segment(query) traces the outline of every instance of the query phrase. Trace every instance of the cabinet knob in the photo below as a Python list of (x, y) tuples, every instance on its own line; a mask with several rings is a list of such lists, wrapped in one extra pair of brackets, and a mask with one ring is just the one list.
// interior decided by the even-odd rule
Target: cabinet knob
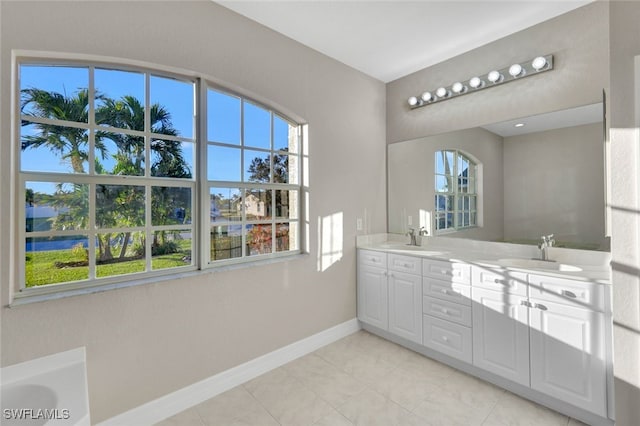
[(571, 298), (577, 298), (577, 295), (574, 293), (568, 290), (562, 290), (561, 293), (564, 296)]
[(536, 303), (534, 306), (534, 307), (544, 311), (548, 310), (548, 308), (544, 305)]
[(445, 308), (443, 308), (441, 309), (442, 313), (443, 313), (447, 315), (449, 314), (449, 311)]
[(405, 263), (404, 266), (406, 268), (410, 268), (412, 265), (408, 263)]
[(449, 340), (450, 339), (446, 336), (442, 336), (442, 340), (445, 342), (448, 342)]
[(442, 289), (441, 292), (442, 293), (446, 295), (450, 294), (448, 293), (450, 292), (446, 289)]
[(505, 285), (508, 284), (508, 280), (496, 278), (496, 279), (492, 280), (495, 281), (493, 282), (497, 284), (501, 284)]
[(521, 300), (520, 304), (524, 306), (531, 307), (531, 303), (527, 300)]

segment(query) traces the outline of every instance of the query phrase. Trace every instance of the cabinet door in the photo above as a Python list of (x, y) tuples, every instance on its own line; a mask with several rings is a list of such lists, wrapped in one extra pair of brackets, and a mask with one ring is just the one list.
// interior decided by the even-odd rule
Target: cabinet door
[(528, 311), (526, 298), (514, 295), (484, 289), (472, 288), (473, 340), (473, 364), (479, 367), (523, 385), (529, 386), (529, 344)]
[(590, 310), (537, 299), (531, 299), (530, 317), (531, 335), (531, 387), (542, 392), (599, 415), (606, 417), (606, 375), (604, 337), (604, 314)]
[(388, 330), (388, 296), (387, 273), (385, 269), (367, 266), (360, 264), (358, 269), (357, 284), (357, 307), (358, 319), (372, 325), (384, 330)]
[(422, 276), (396, 272), (390, 272), (388, 277), (389, 293), (389, 331), (400, 336), (415, 342), (422, 344)]

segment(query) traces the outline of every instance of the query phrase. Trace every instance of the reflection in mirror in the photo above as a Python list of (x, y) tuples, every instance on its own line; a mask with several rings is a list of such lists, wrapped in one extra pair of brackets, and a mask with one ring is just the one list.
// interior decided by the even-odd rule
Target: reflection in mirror
[[(530, 244), (537, 244), (541, 235), (554, 234), (558, 246), (608, 251), (609, 245), (605, 230), (603, 113), (601, 103), (431, 136), (388, 145), (388, 229), (390, 233), (406, 233), (409, 227), (425, 227), (431, 235)], [(475, 171), (475, 175), (457, 176), (455, 169)], [(476, 195), (467, 191), (472, 180), (476, 183)], [(456, 152), (463, 152), (467, 158), (456, 158)], [(456, 230), (456, 223), (470, 227)], [(477, 167), (472, 169), (467, 161), (475, 162)]]

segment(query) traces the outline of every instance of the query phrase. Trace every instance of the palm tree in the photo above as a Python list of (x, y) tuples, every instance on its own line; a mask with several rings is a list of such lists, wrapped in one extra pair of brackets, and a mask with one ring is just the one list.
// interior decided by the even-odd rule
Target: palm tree
[[(96, 122), (100, 124), (106, 124), (114, 128), (143, 131), (144, 125), (145, 111), (144, 107), (136, 97), (128, 95), (118, 100), (104, 98), (102, 106), (96, 110)], [(144, 175), (144, 162), (145, 146), (144, 137), (100, 131), (97, 136), (101, 139), (108, 139), (114, 142), (119, 150), (114, 156), (118, 163), (112, 173), (127, 175)], [(191, 178), (191, 172), (182, 154), (180, 142), (155, 138), (150, 143), (150, 149), (158, 158), (151, 166), (151, 176)], [(173, 136), (177, 136), (178, 132), (172, 125), (171, 116), (168, 110), (159, 104), (153, 104), (150, 108), (150, 129), (152, 133)]]
[[(26, 119), (21, 122), (22, 126), (33, 125), (39, 131), (34, 135), (23, 135), (21, 139), (21, 150), (45, 146), (59, 155), (61, 159), (69, 162), (74, 173), (85, 173), (83, 164), (88, 158), (88, 135), (86, 129), (33, 122)], [(21, 112), (28, 117), (62, 120), (78, 123), (88, 123), (88, 89), (81, 89), (72, 96), (66, 96), (60, 93), (34, 88), (22, 89), (21, 96)], [(96, 140), (96, 148), (104, 153), (104, 146)], [(24, 111), (30, 109), (29, 113)]]
[[(22, 121), (22, 126), (33, 125), (38, 131), (33, 135), (23, 135), (21, 139), (21, 150), (46, 147), (69, 163), (74, 173), (86, 173), (83, 163), (89, 159), (87, 129), (61, 125), (39, 123), (29, 117), (77, 123), (88, 123), (89, 97), (87, 89), (81, 89), (71, 96), (36, 88), (28, 88), (21, 91), (21, 112), (27, 118)], [(117, 162), (111, 174), (144, 176), (145, 146), (145, 137), (98, 130), (94, 142), (96, 150), (95, 171), (103, 174), (104, 168), (97, 157), (104, 159), (110, 154)], [(124, 192), (108, 185), (101, 185), (106, 189), (100, 193), (102, 207), (96, 210), (96, 222), (108, 227), (125, 227), (134, 221), (144, 207), (144, 194), (132, 189)], [(116, 100), (109, 98), (97, 93), (95, 99), (100, 102), (95, 112), (96, 123), (120, 129), (144, 131), (145, 107), (136, 97), (128, 95)], [(151, 176), (190, 178), (192, 174), (182, 154), (181, 143), (177, 141), (155, 138), (150, 141), (150, 148), (156, 158), (151, 165)], [(174, 136), (179, 134), (173, 126), (169, 111), (158, 103), (150, 107), (150, 128), (152, 133)], [(111, 234), (106, 234), (99, 240), (99, 259), (105, 261), (113, 257), (109, 249)], [(126, 232), (118, 258), (124, 258), (131, 238), (131, 233)], [(109, 153), (104, 143), (108, 139), (115, 143), (118, 152)], [(165, 212), (171, 209), (166, 206), (159, 206), (158, 211)], [(162, 214), (153, 221), (163, 220)]]
[[(105, 124), (115, 128), (140, 131), (145, 129), (145, 109), (143, 104), (134, 96), (127, 95), (117, 100), (104, 98), (102, 104), (96, 111), (96, 123)], [(117, 162), (111, 173), (125, 175), (144, 175), (145, 144), (144, 137), (103, 131), (99, 131), (96, 136), (102, 140), (109, 139), (117, 146), (118, 152), (113, 155)], [(191, 178), (191, 172), (182, 154), (181, 144), (177, 141), (154, 138), (150, 142), (150, 150), (157, 158), (150, 166), (152, 176)], [(170, 113), (167, 109), (157, 103), (150, 106), (150, 129), (152, 133), (177, 136), (178, 132), (173, 126)], [(167, 220), (167, 212), (171, 209), (172, 197), (154, 197), (152, 199), (163, 200), (167, 202), (160, 203), (156, 202), (152, 207), (152, 216), (154, 224), (164, 224)], [(124, 237), (119, 258), (124, 258), (132, 234), (127, 232)], [(128, 210), (135, 216), (135, 210), (130, 203), (127, 209), (119, 209), (121, 213)], [(144, 199), (128, 201), (144, 206)], [(154, 247), (158, 245), (154, 233)], [(154, 189), (154, 196), (158, 192)], [(164, 235), (160, 232), (162, 240)]]

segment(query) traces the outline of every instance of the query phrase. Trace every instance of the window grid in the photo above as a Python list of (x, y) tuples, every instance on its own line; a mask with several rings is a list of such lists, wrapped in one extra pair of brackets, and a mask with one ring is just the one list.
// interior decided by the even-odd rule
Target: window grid
[[(239, 143), (221, 141), (207, 134), (207, 146), (238, 150), (240, 154), (240, 171), (238, 180), (222, 180), (213, 178), (207, 173), (207, 186), (202, 198), (210, 201), (208, 234), (203, 236), (210, 242), (207, 263), (213, 266), (220, 264), (242, 262), (258, 257), (270, 256), (275, 257), (300, 252), (300, 211), (302, 195), (300, 161), (300, 131), (299, 126), (270, 109), (219, 88), (209, 86), (207, 96), (212, 93), (217, 95), (235, 99), (239, 102)], [(246, 143), (246, 104), (253, 108), (268, 111), (269, 119), (269, 149)], [(248, 153), (262, 153), (268, 156), (268, 182), (252, 180), (247, 173), (246, 161)], [(217, 200), (214, 190), (227, 190), (229, 194), (226, 201), (231, 211), (231, 191), (238, 191), (235, 195), (236, 217), (230, 215), (227, 219), (215, 219), (214, 211), (221, 200)], [(266, 216), (268, 206), (264, 206), (265, 219), (253, 219), (248, 216), (249, 204), (255, 200), (254, 192), (267, 194), (270, 216)], [(283, 193), (294, 194), (292, 207), (294, 212), (293, 217), (277, 216), (277, 196), (280, 191), (281, 198)], [(289, 133), (287, 150), (275, 147), (275, 122), (278, 119), (287, 124)], [(275, 182), (275, 156), (283, 156), (287, 162), (287, 183)], [(270, 247), (263, 252), (264, 245), (252, 238), (264, 228), (270, 235)], [(278, 231), (286, 226), (289, 243), (284, 250), (279, 250), (279, 238)], [(231, 230), (234, 226), (235, 239), (240, 241), (240, 245), (227, 248), (217, 245), (218, 241), (232, 241)], [(290, 159), (294, 159), (295, 166), (291, 167)], [(252, 248), (257, 249), (257, 253), (251, 253)], [(223, 227), (228, 231), (224, 237)], [(293, 152), (288, 149), (291, 146), (295, 148)], [(291, 177), (291, 168), (294, 172)]]
[[(20, 278), (20, 291), (29, 290), (28, 294), (45, 294), (65, 290), (72, 290), (131, 280), (137, 277), (145, 277), (215, 266), (220, 264), (245, 262), (260, 258), (287, 256), (301, 252), (302, 158), (300, 126), (272, 110), (240, 96), (240, 145), (209, 139), (206, 120), (208, 104), (206, 94), (209, 87), (201, 78), (181, 76), (149, 69), (108, 64), (94, 65), (77, 62), (36, 61), (23, 58), (16, 64), (18, 80), (15, 99), (21, 100), (20, 70), (22, 66), (60, 66), (86, 69), (88, 73), (88, 122), (64, 120), (21, 114), (19, 102), (14, 103), (21, 121), (32, 124), (53, 125), (85, 130), (87, 134), (86, 173), (73, 173), (56, 171), (22, 170), (21, 159), (24, 151), (17, 149), (19, 199), (26, 199), (26, 184), (63, 183), (70, 185), (87, 185), (86, 198), (88, 221), (82, 229), (52, 229), (45, 231), (27, 230), (24, 225), (27, 221), (26, 209), (19, 209), (18, 219), (21, 253), (17, 259), (24, 259), (28, 253), (24, 242), (29, 239), (80, 236), (86, 240), (87, 264), (88, 271), (86, 278), (39, 284), (27, 289), (25, 261), (19, 260), (17, 267)], [(97, 68), (104, 70), (134, 72), (144, 74), (144, 130), (112, 126), (96, 120), (95, 72)], [(194, 85), (194, 117), (192, 138), (153, 132), (151, 128), (151, 81), (152, 77), (174, 79)], [(240, 220), (243, 256), (230, 262), (219, 261), (209, 262), (211, 224), (210, 226), (209, 189), (220, 186), (239, 188), (241, 196)], [(101, 173), (96, 169), (96, 140), (99, 134), (108, 133), (115, 137), (144, 138), (144, 174), (139, 176)], [(97, 254), (101, 234), (133, 234), (137, 232), (144, 234), (144, 264), (141, 270), (101, 277)], [(144, 208), (144, 220), (140, 227), (134, 224), (100, 227), (96, 219), (100, 205), (98, 187), (123, 185), (128, 190), (140, 189)], [(191, 144), (191, 177), (187, 179), (163, 176), (152, 176), (152, 143), (157, 140)], [(189, 233), (190, 237), (190, 254), (186, 265), (169, 269), (154, 269), (153, 238), (160, 231)], [(153, 202), (155, 189), (182, 188), (190, 191), (189, 207), (192, 220), (176, 224), (158, 224), (154, 222)], [(240, 180), (217, 181), (207, 179), (207, 150), (209, 146), (227, 147), (240, 150)], [(269, 148), (245, 145), (245, 103), (268, 111), (270, 127)], [(270, 216), (265, 220), (248, 217), (245, 202), (250, 191), (264, 190), (270, 194)], [(244, 156), (248, 151), (268, 157), (269, 182), (253, 182), (249, 178)], [(254, 254), (244, 250), (248, 247), (248, 226), (253, 229), (263, 227), (271, 232), (270, 251)], [(295, 133), (295, 141), (288, 144), (297, 148), (294, 152), (274, 146), (275, 136), (274, 122), (276, 118), (286, 123)], [(289, 181), (275, 183), (275, 156), (285, 156), (285, 161), (294, 160), (295, 170), (289, 166)], [(277, 245), (279, 226), (287, 227), (290, 245), (283, 250)], [(293, 216), (280, 213), (276, 197), (288, 194), (288, 207), (294, 211)], [(21, 135), (23, 126), (18, 122), (16, 135)], [(228, 221), (227, 226), (238, 222)], [(221, 93), (229, 93), (216, 88)]]
[(459, 150), (443, 150), (435, 152), (435, 227), (436, 231), (445, 231), (469, 228), (477, 226), (477, 164)]

